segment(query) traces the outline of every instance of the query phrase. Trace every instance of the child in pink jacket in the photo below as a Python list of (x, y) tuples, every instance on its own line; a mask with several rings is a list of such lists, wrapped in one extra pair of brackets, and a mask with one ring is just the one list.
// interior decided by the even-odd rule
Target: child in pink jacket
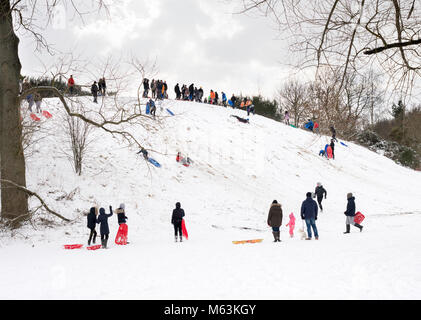
[(293, 233), (295, 226), (295, 217), (292, 212), (289, 216), (290, 219), (287, 225), (285, 226), (289, 226), (289, 232), (291, 239), (294, 235), (294, 233)]

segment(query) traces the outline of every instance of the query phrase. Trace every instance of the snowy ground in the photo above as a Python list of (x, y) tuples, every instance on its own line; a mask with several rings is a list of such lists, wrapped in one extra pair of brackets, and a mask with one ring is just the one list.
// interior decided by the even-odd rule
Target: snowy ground
[[(0, 232), (0, 299), (421, 299), (421, 239), (418, 234), (421, 223), (421, 173), (398, 166), (391, 160), (347, 141), (348, 148), (337, 143), (334, 162), (317, 156), (329, 139), (258, 116), (250, 116), (250, 124), (239, 123), (231, 114), (245, 116), (244, 111), (187, 102), (166, 101), (158, 109), (159, 121), (147, 120), (152, 129), (147, 131), (139, 125), (125, 128), (145, 141), (151, 156), (163, 165), (159, 169), (149, 165), (136, 154), (138, 149), (126, 146), (122, 140), (97, 129), (92, 132), (93, 142), (81, 177), (76, 176), (69, 161), (63, 152), (67, 147), (65, 134), (61, 124), (63, 112), (57, 99), (49, 99), (47, 109), (54, 115), (52, 119), (42, 119), (39, 139), (28, 149), (28, 187), (42, 195), (53, 209), (75, 221), (69, 225), (47, 215), (42, 216), (55, 222), (51, 227), (27, 226), (10, 236), (10, 232)], [(108, 250), (63, 250), (62, 244), (87, 243), (86, 213), (92, 205), (117, 208), (122, 201), (126, 205), (130, 245), (121, 247), (113, 243), (118, 226), (116, 216), (109, 219), (111, 232)], [(299, 209), (307, 191), (314, 191), (317, 182), (322, 182), (328, 193), (317, 222), (320, 241), (301, 241), (298, 232), (300, 226)], [(283, 205), (285, 226), (292, 211), (297, 218), (296, 237), (289, 239), (287, 227), (282, 226), (281, 243), (274, 243), (266, 218), (271, 203), (275, 198)], [(364, 232), (352, 227), (350, 235), (344, 235), (346, 199), (347, 192), (355, 193), (357, 209), (365, 214)], [(172, 210), (178, 200), (186, 212), (186, 222), (190, 238), (182, 243), (174, 243), (170, 221)], [(175, 162), (177, 150), (186, 153), (196, 162), (187, 169)], [(257, 244), (233, 245), (231, 240), (262, 238), (264, 242)], [(86, 107), (100, 108), (83, 97)], [(165, 110), (168, 106), (176, 115), (172, 118)], [(111, 106), (111, 98), (106, 98), (105, 107)], [(62, 199), (73, 191), (74, 195), (68, 200)]]

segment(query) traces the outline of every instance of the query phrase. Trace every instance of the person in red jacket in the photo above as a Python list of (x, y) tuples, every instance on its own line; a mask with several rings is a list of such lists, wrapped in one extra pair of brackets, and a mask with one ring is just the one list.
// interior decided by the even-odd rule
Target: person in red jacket
[(314, 130), (316, 134), (319, 134), (319, 124), (316, 122), (314, 122)]
[(73, 94), (74, 86), (75, 83), (72, 74), (68, 80), (68, 86), (70, 94)]

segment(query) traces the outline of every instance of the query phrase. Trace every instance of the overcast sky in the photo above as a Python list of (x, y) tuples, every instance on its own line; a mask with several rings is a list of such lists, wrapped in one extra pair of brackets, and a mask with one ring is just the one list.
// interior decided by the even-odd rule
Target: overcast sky
[[(72, 52), (85, 58), (90, 58), (92, 65), (111, 55), (117, 59), (132, 53), (142, 60), (146, 59), (157, 60), (158, 72), (155, 78), (165, 79), (169, 85), (171, 97), (175, 83), (195, 84), (203, 87), (207, 94), (210, 90), (223, 91), (229, 95), (242, 93), (246, 95), (259, 94), (271, 98), (287, 76), (289, 68), (280, 62), (287, 62), (288, 54), (286, 43), (279, 40), (275, 27), (268, 18), (251, 15), (232, 14), (239, 8), (239, 2), (232, 4), (219, 0), (120, 0), (118, 4), (110, 6), (110, 19), (94, 14), (87, 16), (83, 24), (80, 19), (75, 19), (69, 8), (59, 7), (56, 16), (45, 32), (46, 39), (58, 50), (64, 52)], [(42, 61), (47, 64), (57, 58), (44, 53), (35, 52), (34, 40), (28, 37), (21, 37), (20, 53), (24, 74), (33, 74), (43, 69)], [(75, 73), (75, 78), (83, 78), (83, 75)]]

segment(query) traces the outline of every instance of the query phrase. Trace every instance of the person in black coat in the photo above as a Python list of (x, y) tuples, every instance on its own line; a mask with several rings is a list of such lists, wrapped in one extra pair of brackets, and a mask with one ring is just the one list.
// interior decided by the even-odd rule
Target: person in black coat
[(181, 243), (182, 241), (182, 221), (185, 214), (183, 209), (181, 209), (181, 205), (180, 202), (177, 202), (176, 204), (176, 208), (173, 210), (171, 222), (173, 224), (175, 233), (175, 242), (177, 242), (177, 234), (179, 235), (180, 241)]
[(234, 94), (233, 94), (230, 100), (231, 100), (233, 104), (232, 108), (233, 107), (234, 110), (236, 108), (235, 104), (236, 105), (237, 98), (236, 98)]
[(312, 236), (311, 228), (312, 229), (313, 229), (316, 241), (319, 237), (318, 232), (315, 221), (317, 220), (318, 210), (317, 202), (312, 199), (312, 194), (311, 192), (307, 192), (306, 196), (306, 200), (303, 201), (301, 208), (301, 217), (306, 223), (308, 236), (305, 240), (311, 240)]
[(149, 89), (150, 88), (149, 85), (149, 79), (145, 78), (143, 80), (144, 91), (143, 96), (145, 99), (148, 95)]
[(92, 207), (90, 210), (90, 211), (87, 216), (87, 226), (90, 230), (90, 235), (88, 241), (88, 246), (90, 246), (91, 242), (92, 241), (95, 245), (97, 233), (95, 229), (96, 229), (96, 220), (98, 213), (98, 208), (96, 207)]
[(109, 236), (109, 231), (108, 218), (112, 216), (113, 214), (112, 208), (113, 207), (109, 206), (110, 212), (110, 214), (106, 214), (104, 208), (100, 208), (98, 218), (96, 219), (96, 223), (100, 224), (101, 243), (103, 248), (107, 248), (107, 243)]
[(354, 219), (356, 214), (355, 197), (351, 194), (353, 193), (348, 193), (347, 196), (347, 207), (345, 212), (344, 213), (346, 217), (346, 230), (344, 234), (350, 233), (350, 226), (351, 224), (360, 229), (360, 233), (362, 230), (363, 226), (360, 225), (354, 222)]
[(176, 94), (176, 99), (179, 100), (181, 96), (181, 93), (180, 88), (178, 83), (177, 83), (174, 89), (174, 90)]
[(93, 102), (97, 103), (97, 98), (99, 89), (97, 85), (97, 83), (95, 80), (93, 84), (91, 87), (91, 92), (94, 98), (94, 101)]
[(194, 96), (194, 85), (193, 83), (188, 87), (189, 93), (189, 100), (192, 101), (194, 97), (193, 94)]
[(317, 196), (317, 200), (320, 210), (323, 211), (322, 203), (323, 197), (323, 195), (326, 200), (327, 192), (324, 188), (320, 182), (318, 182), (316, 187), (315, 190), (315, 195)]
[(123, 202), (118, 209), (116, 211), (117, 216), (118, 220), (118, 224), (125, 224), (128, 218), (125, 214), (125, 205)]
[(332, 139), (336, 141), (338, 141), (336, 138), (336, 131), (333, 125), (331, 125), (330, 128), (330, 130), (332, 134)]

